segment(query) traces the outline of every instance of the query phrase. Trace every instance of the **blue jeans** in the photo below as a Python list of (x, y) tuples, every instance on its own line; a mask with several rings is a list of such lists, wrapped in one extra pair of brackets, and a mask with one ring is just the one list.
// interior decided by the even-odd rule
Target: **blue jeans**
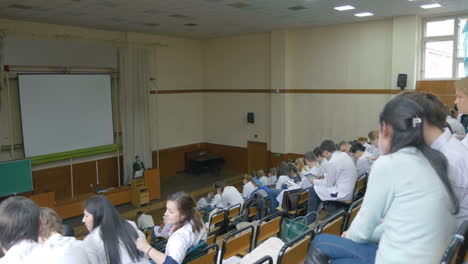
[(374, 264), (375, 260), (376, 252), (378, 248), (378, 245), (373, 243), (363, 244), (352, 241), (352, 240), (328, 234), (320, 234), (315, 237), (309, 249), (309, 254), (314, 246), (318, 248), (321, 252), (328, 256), (332, 260), (330, 264)]
[(268, 195), (270, 203), (270, 212), (271, 214), (276, 212), (277, 211), (276, 209), (279, 205), (278, 201), (276, 199), (277, 197), (281, 192), (283, 190), (279, 189), (271, 189), (268, 191)]
[[(310, 188), (309, 186), (308, 196), (307, 213), (313, 212), (314, 211), (316, 212), (317, 211), (320, 204), (321, 200), (315, 191), (313, 184)], [(308, 218), (308, 223), (311, 223), (315, 221), (316, 220), (316, 216), (315, 214), (311, 214)]]

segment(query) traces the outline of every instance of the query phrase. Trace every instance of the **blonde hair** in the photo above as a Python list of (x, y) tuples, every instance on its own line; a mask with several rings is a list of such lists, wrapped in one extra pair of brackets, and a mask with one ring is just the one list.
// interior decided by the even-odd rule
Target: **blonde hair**
[(466, 77), (459, 80), (455, 81), (455, 87), (456, 91), (458, 91), (464, 93), (466, 95), (468, 95), (468, 77)]
[(305, 169), (306, 167), (305, 163), (304, 162), (303, 158), (299, 158), (297, 159), (296, 159), (294, 163), (295, 163), (296, 169), (297, 167), (298, 173), (299, 173)]
[(63, 226), (62, 224), (62, 220), (53, 209), (45, 207), (41, 207), (40, 210), (40, 220), (42, 224), (42, 232), (40, 233), (40, 237), (41, 237), (45, 240), (49, 238), (54, 232), (61, 234), (65, 233), (64, 232)]

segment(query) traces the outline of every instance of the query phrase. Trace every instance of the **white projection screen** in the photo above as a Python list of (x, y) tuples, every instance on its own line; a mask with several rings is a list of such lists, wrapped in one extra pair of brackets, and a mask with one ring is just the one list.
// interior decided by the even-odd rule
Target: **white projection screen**
[(111, 76), (107, 74), (19, 74), (18, 81), (21, 118), (25, 157), (31, 157), (106, 145), (113, 144), (113, 129), (111, 83)]

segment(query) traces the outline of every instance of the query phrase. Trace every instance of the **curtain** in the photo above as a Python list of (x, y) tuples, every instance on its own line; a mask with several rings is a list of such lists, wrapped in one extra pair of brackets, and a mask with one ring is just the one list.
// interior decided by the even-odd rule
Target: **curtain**
[[(6, 84), (4, 69), (4, 40), (3, 36), (0, 35), (0, 91), (5, 88)], [(2, 107), (2, 103), (1, 92), (0, 95), (0, 110)]]
[(133, 171), (132, 166), (136, 155), (140, 156), (146, 168), (152, 168), (152, 156), (150, 134), (149, 114), (150, 66), (152, 55), (151, 50), (147, 48), (131, 47), (124, 47), (119, 49), (120, 85), (120, 95), (122, 128), (123, 157), (124, 167), (124, 184), (130, 184)]
[(464, 71), (465, 77), (468, 77), (468, 20), (465, 24), (465, 25), (462, 32), (462, 37), (464, 40)]

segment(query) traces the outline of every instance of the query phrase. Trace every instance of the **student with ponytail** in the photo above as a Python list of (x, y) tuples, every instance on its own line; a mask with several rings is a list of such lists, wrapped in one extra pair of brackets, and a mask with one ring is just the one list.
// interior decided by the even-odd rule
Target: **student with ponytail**
[(325, 234), (319, 235), (313, 240), (306, 263), (322, 263), (323, 259), (332, 259), (331, 263), (402, 263), (425, 264), (438, 263), (455, 230), (455, 215), (458, 211), (458, 202), (449, 182), (447, 161), (443, 154), (427, 145), (424, 140), (423, 131), (423, 109), (415, 102), (400, 95), (387, 103), (380, 115), (380, 146), (384, 155), (373, 164), (362, 207), (348, 230), (340, 237)]
[(169, 196), (166, 205), (166, 211), (164, 215), (164, 218), (167, 223), (173, 225), (170, 231), (170, 236), (167, 243), (165, 253), (160, 252), (149, 245), (145, 239), (141, 238), (137, 239), (137, 246), (139, 250), (148, 254), (150, 258), (158, 264), (182, 264), (188, 250), (203, 241), (206, 241), (207, 235), (201, 218), (194, 210), (195, 204), (194, 200), (185, 192), (178, 192)]

